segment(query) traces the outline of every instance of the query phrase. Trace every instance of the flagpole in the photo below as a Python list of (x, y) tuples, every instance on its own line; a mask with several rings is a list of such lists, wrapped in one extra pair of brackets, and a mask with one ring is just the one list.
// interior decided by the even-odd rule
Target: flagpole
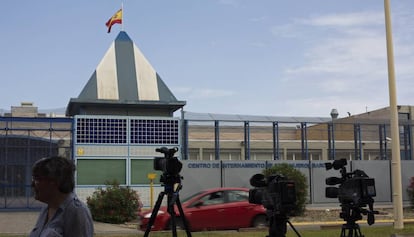
[(122, 19), (121, 27), (121, 31), (124, 31), (124, 18), (123, 20), (124, 16), (123, 2), (121, 2), (121, 7), (122, 17), (121, 21)]
[(404, 229), (403, 215), (402, 194), (401, 165), (400, 150), (398, 115), (397, 102), (395, 77), (393, 45), (391, 23), (390, 4), (390, 0), (384, 0), (385, 19), (386, 33), (388, 72), (389, 89), (390, 111), (390, 121), (392, 144), (392, 159), (391, 163), (392, 187), (392, 194), (394, 214), (394, 229)]

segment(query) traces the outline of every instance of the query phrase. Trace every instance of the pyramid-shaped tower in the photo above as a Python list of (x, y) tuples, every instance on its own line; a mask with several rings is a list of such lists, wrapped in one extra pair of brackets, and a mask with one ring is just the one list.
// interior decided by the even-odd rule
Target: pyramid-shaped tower
[(119, 115), (142, 116), (172, 116), (175, 111), (183, 107), (187, 103), (184, 101), (178, 101), (139, 49), (125, 32), (121, 31), (104, 56), (89, 80), (77, 98), (71, 98), (66, 110), (66, 116), (83, 115)]

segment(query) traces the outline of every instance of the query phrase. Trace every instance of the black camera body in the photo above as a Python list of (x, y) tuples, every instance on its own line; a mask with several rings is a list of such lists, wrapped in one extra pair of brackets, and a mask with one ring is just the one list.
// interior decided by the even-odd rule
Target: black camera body
[(249, 190), (249, 203), (259, 204), (263, 205), (266, 209), (276, 213), (277, 214), (282, 214), (286, 215), (293, 211), (295, 207), (296, 203), (296, 191), (294, 182), (281, 175), (272, 175), (266, 178), (263, 174), (254, 174), (250, 180), (250, 184), (256, 188), (254, 188)]
[(182, 168), (182, 164), (174, 154), (178, 151), (177, 147), (172, 148), (160, 147), (162, 148), (157, 148), (156, 151), (164, 154), (164, 157), (155, 157), (154, 159), (153, 166), (154, 170), (158, 170), (163, 172), (162, 176), (161, 174), (160, 182), (165, 183), (171, 184), (176, 183), (180, 183), (181, 179), (180, 173)]
[[(346, 172), (347, 159), (340, 159), (340, 160), (336, 160), (331, 163), (325, 163), (325, 167), (327, 170), (331, 169), (340, 170), (341, 177), (330, 177), (326, 179), (326, 185), (330, 185), (325, 190), (325, 196), (328, 198), (338, 198), (342, 208), (342, 212), (340, 213), (340, 217), (347, 221), (356, 221), (362, 219), (362, 215), (360, 214), (368, 215), (368, 224), (371, 225), (375, 222), (374, 214), (379, 213), (373, 210), (374, 197), (376, 196), (375, 181), (373, 178), (369, 178), (365, 172), (361, 170), (356, 170), (352, 172)], [(368, 205), (368, 210), (363, 208)]]
[(369, 204), (373, 201), (372, 197), (376, 197), (375, 182), (373, 178), (363, 177), (354, 177), (348, 180), (341, 184), (339, 189), (338, 198), (341, 203), (354, 203), (357, 205), (364, 205)]
[[(332, 187), (326, 187), (325, 194), (326, 198), (339, 198), (340, 203), (344, 203), (351, 204), (357, 206), (362, 206), (373, 202), (372, 198), (376, 196), (375, 181), (373, 178), (369, 178), (367, 174), (363, 171), (359, 170), (355, 170), (354, 172), (347, 173), (345, 165), (347, 164), (346, 159), (337, 160), (332, 163), (326, 163), (325, 166), (327, 170), (332, 168), (337, 169), (341, 169), (342, 178), (334, 177), (330, 177), (326, 179), (326, 184)], [(339, 183), (339, 187), (335, 187), (332, 185), (338, 185)]]

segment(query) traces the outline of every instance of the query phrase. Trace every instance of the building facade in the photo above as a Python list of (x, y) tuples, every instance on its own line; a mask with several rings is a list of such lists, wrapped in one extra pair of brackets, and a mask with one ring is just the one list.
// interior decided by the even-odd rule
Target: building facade
[[(340, 118), (251, 116), (245, 115), (202, 114), (187, 112), (183, 109), (187, 102), (177, 100), (165, 83), (126, 33), (121, 30), (77, 98), (71, 98), (66, 109), (66, 116), (58, 117), (53, 114), (40, 113), (32, 103), (23, 103), (19, 106), (12, 106), (11, 111), (0, 116), (0, 209), (38, 208), (40, 204), (34, 200), (31, 188), (31, 167), (35, 161), (45, 156), (58, 155), (74, 160), (77, 166), (76, 179), (76, 193), (84, 200), (98, 188), (115, 181), (122, 185), (131, 187), (139, 192), (146, 207), (150, 201), (150, 182), (148, 174), (154, 173), (159, 177), (162, 172), (153, 170), (153, 157), (164, 156), (155, 150), (160, 147), (179, 148), (176, 156), (184, 162), (183, 174), (192, 178), (182, 181), (188, 188), (183, 191), (188, 193), (212, 186), (248, 186), (248, 174), (258, 172), (272, 164), (283, 162), (290, 163), (305, 173), (309, 179), (309, 203), (327, 202), (325, 198), (317, 196), (323, 188), (320, 181), (326, 176), (323, 167), (323, 162), (340, 158), (356, 161), (354, 165), (363, 167), (386, 168), (391, 160), (389, 114), (388, 108)], [(399, 106), (400, 140), (401, 158), (407, 161), (406, 167), (412, 167), (412, 150), (413, 106)], [(379, 201), (390, 202), (390, 173), (381, 183)], [(154, 180), (156, 193), (163, 190), (159, 178)], [(409, 168), (403, 175), (408, 178), (411, 174)], [(174, 118), (174, 113), (181, 110), (181, 115)], [(379, 169), (373, 169), (374, 174)]]
[[(184, 194), (207, 187), (235, 185), (248, 187), (248, 176), (260, 171), (272, 163), (289, 162), (309, 177), (309, 200), (314, 203), (333, 202), (320, 196), (323, 191), (323, 178), (328, 175), (321, 165), (329, 160), (343, 158), (356, 162), (353, 166), (371, 170), (371, 175), (377, 175), (377, 189), (382, 191), (378, 201), (390, 202), (390, 170), (391, 152), (389, 144), (389, 125), (381, 115), (387, 113), (387, 109), (369, 112), (369, 118), (364, 114), (353, 117), (340, 118), (334, 121), (334, 137), (330, 139), (332, 121), (325, 118), (294, 118), (295, 121), (280, 117), (267, 117), (268, 121), (263, 121), (256, 117), (234, 116), (238, 119), (230, 119), (233, 115), (198, 114), (183, 112), (181, 118), (171, 117), (102, 115), (78, 115), (64, 118), (44, 116), (36, 117), (37, 109), (23, 104), (19, 109), (25, 115), (10, 113), (0, 118), (0, 167), (2, 176), (0, 185), (1, 203), (0, 209), (38, 208), (40, 204), (33, 199), (31, 188), (31, 166), (37, 160), (45, 156), (58, 155), (74, 159), (77, 163), (77, 192), (84, 200), (98, 187), (102, 187), (109, 181), (115, 180), (122, 185), (130, 186), (139, 192), (146, 206), (150, 205), (148, 173), (154, 173), (158, 176), (154, 181), (157, 192), (162, 190), (159, 178), (162, 172), (153, 170), (153, 158), (163, 156), (154, 150), (162, 146), (180, 148), (176, 155), (184, 162), (183, 174)], [(412, 106), (401, 106), (400, 132), (401, 156), (403, 162), (403, 190), (409, 185), (407, 180), (414, 175), (410, 170), (414, 163), (412, 159), (411, 139), (412, 124), (407, 118), (411, 118)], [(409, 198), (404, 193), (405, 201)]]

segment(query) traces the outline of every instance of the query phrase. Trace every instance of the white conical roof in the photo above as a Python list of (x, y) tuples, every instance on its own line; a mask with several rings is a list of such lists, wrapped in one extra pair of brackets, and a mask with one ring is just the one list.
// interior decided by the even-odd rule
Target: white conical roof
[(126, 105), (131, 109), (131, 105), (145, 105), (146, 109), (152, 106), (161, 107), (175, 110), (184, 106), (186, 102), (178, 101), (143, 54), (124, 31), (121, 31), (109, 48), (87, 83), (79, 95), (77, 99), (71, 99), (67, 109), (67, 114), (71, 115), (83, 113), (80, 108), (84, 104), (88, 104), (89, 109), (94, 103), (102, 107), (106, 102), (112, 105), (117, 104), (117, 108)]

